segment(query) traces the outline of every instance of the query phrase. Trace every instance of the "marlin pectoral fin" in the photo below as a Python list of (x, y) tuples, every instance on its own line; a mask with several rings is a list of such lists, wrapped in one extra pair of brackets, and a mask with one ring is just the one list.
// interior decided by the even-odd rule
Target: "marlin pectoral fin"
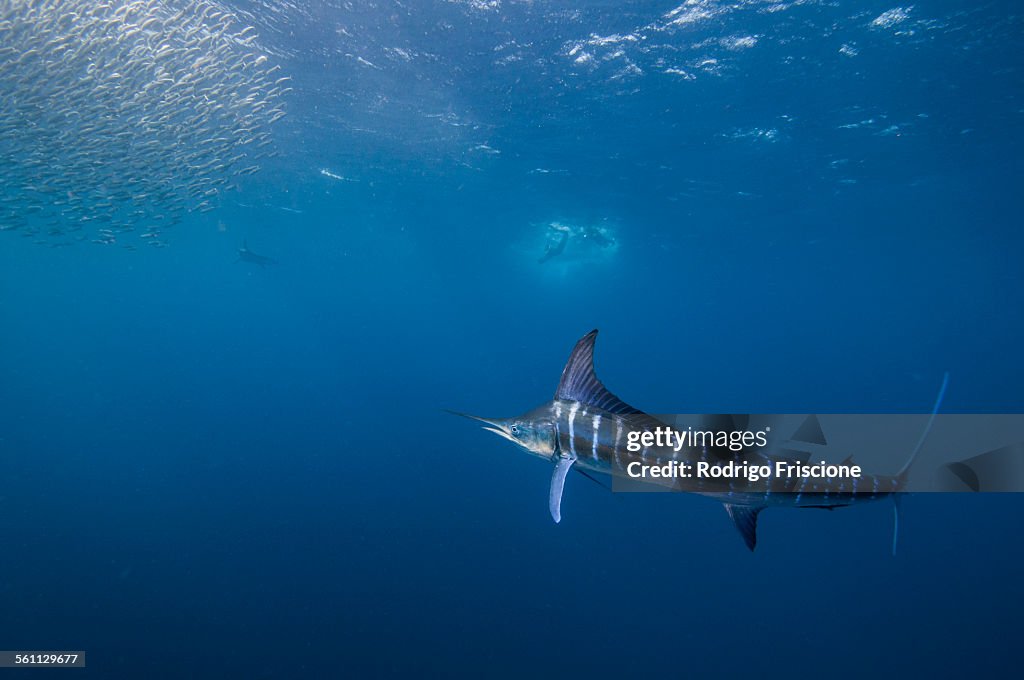
[(744, 541), (748, 548), (753, 551), (756, 545), (756, 534), (757, 516), (763, 507), (754, 507), (725, 504), (725, 508), (730, 517), (734, 522)]
[(560, 511), (560, 506), (565, 480), (569, 470), (577, 458), (574, 454), (573, 456), (559, 456), (555, 458), (555, 466), (552, 475), (549, 493), (549, 509), (552, 517), (555, 523), (559, 523), (561, 518)]

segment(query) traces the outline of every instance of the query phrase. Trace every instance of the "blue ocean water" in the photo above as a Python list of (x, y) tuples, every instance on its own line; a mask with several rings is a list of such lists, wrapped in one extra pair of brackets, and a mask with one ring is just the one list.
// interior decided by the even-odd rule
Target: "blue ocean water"
[[(257, 26), (267, 50), (294, 82), (274, 137), (281, 154), (211, 212), (193, 214), (168, 236), (168, 249), (49, 248), (6, 237), (0, 250), (0, 594), (3, 649), (86, 649), (91, 675), (135, 677), (523, 676), (899, 674), (1002, 674), (1018, 656), (1022, 501), (1013, 495), (916, 495), (904, 501), (899, 555), (890, 557), (891, 507), (881, 503), (832, 512), (771, 510), (762, 516), (758, 550), (749, 554), (717, 502), (676, 494), (611, 494), (582, 478), (569, 479), (559, 526), (546, 512), (549, 467), (441, 409), (510, 417), (550, 399), (574, 341), (598, 327), (597, 372), (618, 395), (651, 413), (927, 412), (944, 371), (953, 376), (943, 411), (1013, 413), (1024, 409), (1024, 277), (1021, 13), (1016, 2), (637, 2), (239, 2), (229, 4)], [(562, 254), (540, 264), (553, 223), (600, 227), (615, 246), (588, 246), (577, 233)], [(261, 268), (234, 260), (243, 241), (278, 264)]]

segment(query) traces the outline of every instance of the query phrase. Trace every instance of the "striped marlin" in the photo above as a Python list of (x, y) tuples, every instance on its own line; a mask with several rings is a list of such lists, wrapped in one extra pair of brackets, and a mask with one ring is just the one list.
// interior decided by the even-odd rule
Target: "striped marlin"
[[(565, 365), (554, 399), (516, 418), (485, 418), (458, 412), (452, 413), (484, 423), (484, 429), (512, 442), (529, 453), (553, 464), (549, 493), (549, 511), (556, 524), (561, 521), (561, 501), (567, 474), (573, 469), (589, 477), (592, 472), (627, 478), (630, 464), (654, 465), (683, 464), (694, 470), (698, 463), (743, 463), (742, 454), (704, 444), (679, 446), (646, 446), (630, 452), (627, 440), (631, 432), (652, 432), (669, 427), (666, 423), (625, 403), (609, 391), (596, 376), (593, 359), (597, 330), (592, 331), (579, 340)], [(670, 477), (647, 480), (681, 491), (710, 497), (721, 502), (749, 549), (755, 549), (757, 517), (766, 507), (785, 507), (833, 509), (864, 501), (891, 498), (894, 502), (894, 519), (898, 528), (898, 498), (905, 487), (909, 469), (931, 425), (930, 419), (914, 450), (898, 473), (892, 476), (866, 475), (856, 478), (821, 478), (764, 476), (752, 482), (745, 478)], [(931, 416), (935, 418), (949, 379), (946, 375)], [(766, 463), (799, 461), (756, 453)], [(896, 531), (892, 543), (895, 552)]]

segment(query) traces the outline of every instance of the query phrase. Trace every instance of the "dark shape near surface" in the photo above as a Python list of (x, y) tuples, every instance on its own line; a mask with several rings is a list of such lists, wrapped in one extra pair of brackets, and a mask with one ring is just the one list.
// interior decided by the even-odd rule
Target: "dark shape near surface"
[(606, 235), (602, 229), (592, 226), (582, 228), (581, 237), (601, 248), (605, 248), (614, 245), (614, 241)]
[(560, 255), (564, 252), (566, 246), (569, 238), (569, 232), (566, 228), (565, 230), (557, 230), (558, 234), (550, 236), (545, 248), (545, 250), (538, 262), (542, 264)]

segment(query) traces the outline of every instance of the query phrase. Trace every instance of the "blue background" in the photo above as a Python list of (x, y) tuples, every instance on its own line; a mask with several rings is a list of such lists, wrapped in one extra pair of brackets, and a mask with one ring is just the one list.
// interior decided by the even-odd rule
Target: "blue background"
[[(155, 677), (426, 673), (503, 675), (732, 674), (992, 673), (1010, 668), (1019, 641), (1021, 500), (1013, 496), (917, 495), (904, 502), (900, 555), (890, 557), (891, 508), (879, 503), (837, 512), (766, 511), (757, 552), (749, 554), (717, 502), (674, 494), (614, 496), (580, 477), (569, 479), (560, 526), (546, 514), (549, 467), (440, 409), (510, 417), (550, 399), (572, 343), (596, 326), (598, 373), (617, 394), (647, 412), (921, 412), (929, 409), (944, 370), (952, 372), (946, 412), (1021, 412), (1024, 332), (1021, 17), (1016, 3), (918, 2), (896, 26), (871, 25), (889, 3), (723, 4), (707, 1), (707, 19), (669, 29), (674, 2), (520, 3), (239, 3), (295, 86), (276, 134), (280, 158), (214, 210), (175, 228), (168, 249), (46, 248), (5, 237), (0, 255), (0, 638), (5, 649), (85, 648), (92, 673)], [(545, 223), (606, 225), (619, 246), (598, 256), (573, 250), (541, 266)], [(264, 269), (233, 261), (242, 240), (280, 263)], [(593, 60), (578, 64), (570, 51), (578, 44)]]

